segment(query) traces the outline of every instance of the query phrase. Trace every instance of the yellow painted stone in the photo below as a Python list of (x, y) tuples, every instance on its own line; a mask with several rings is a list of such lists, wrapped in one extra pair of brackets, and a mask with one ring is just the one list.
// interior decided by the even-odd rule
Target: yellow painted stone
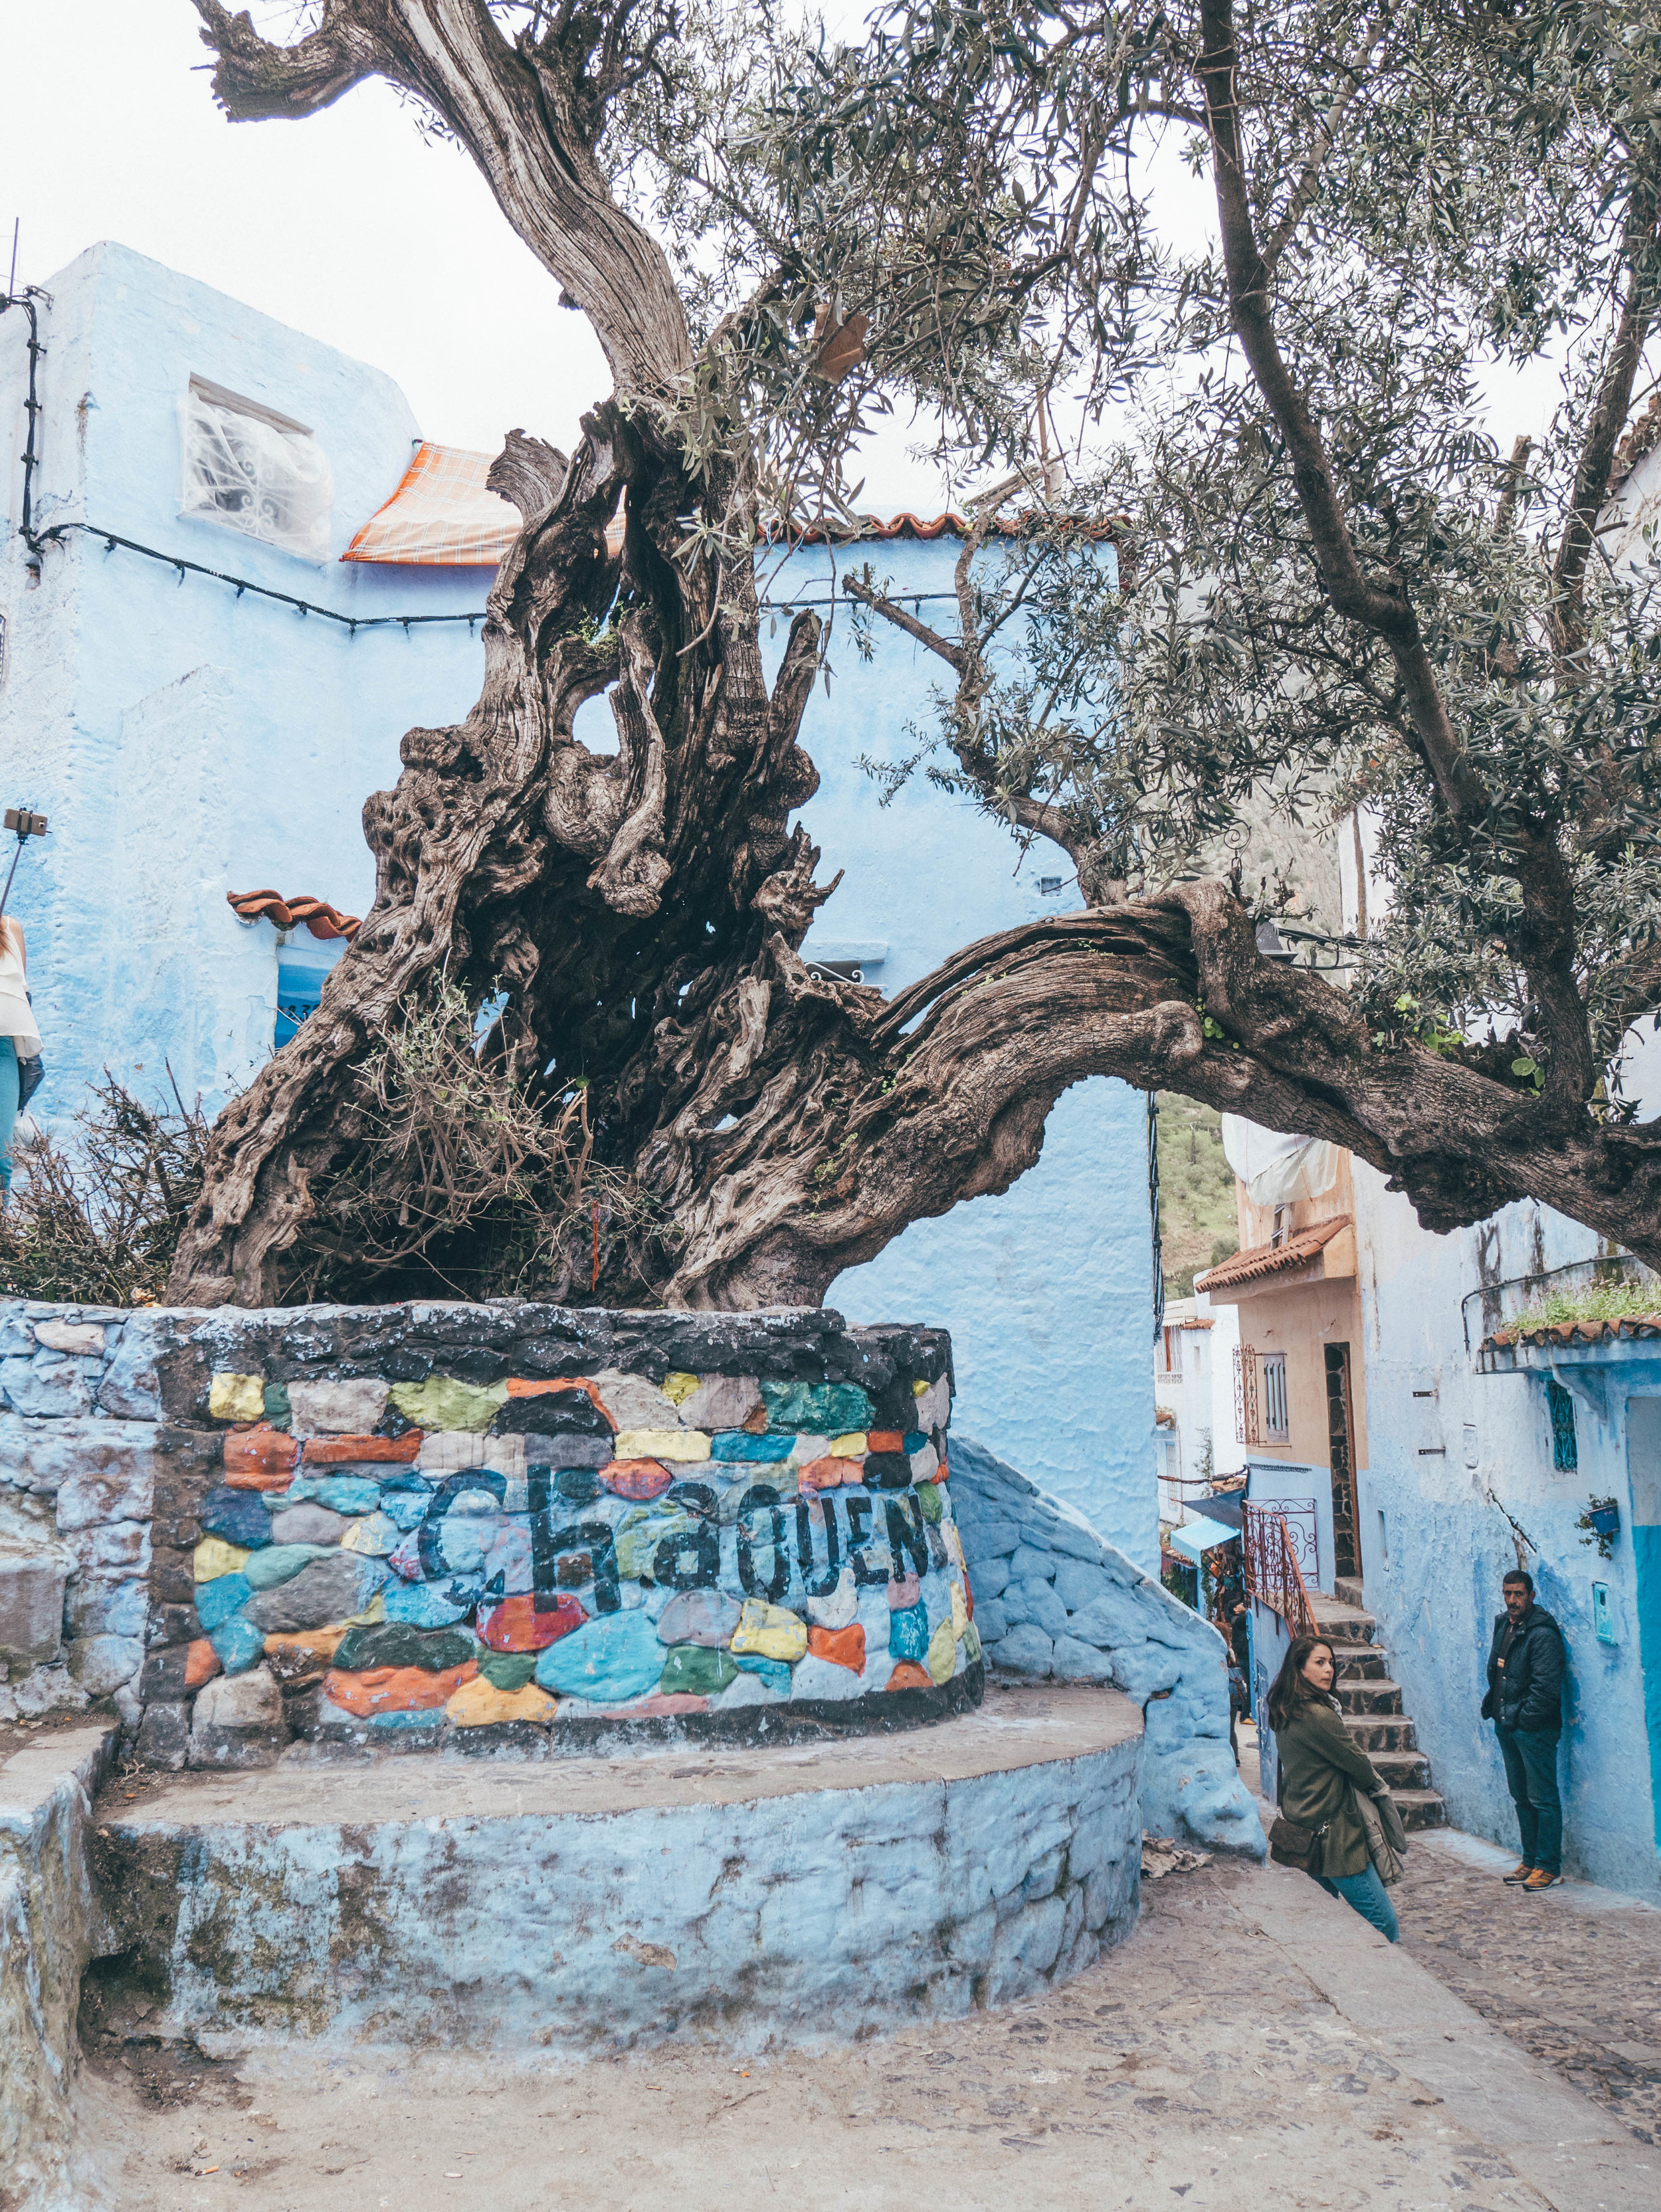
[(920, 1398), (925, 1395), (931, 1386), (927, 1382), (921, 1380), (914, 1380), (912, 1386), (914, 1398)]
[(366, 1607), (336, 1625), (343, 1628), (382, 1625), (385, 1619), (384, 1594), (378, 1591)]
[(498, 1409), (507, 1401), (508, 1392), (505, 1382), (483, 1387), (471, 1386), (450, 1376), (434, 1376), (420, 1383), (405, 1382), (393, 1385), (389, 1395), (393, 1404), (407, 1420), (426, 1431), (482, 1432), (489, 1428)]
[(262, 1377), (225, 1370), (214, 1373), (210, 1380), (209, 1413), (212, 1419), (230, 1421), (259, 1421), (264, 1412), (264, 1382)]
[(944, 1522), (941, 1531), (949, 1556), (960, 1570), (966, 1570), (966, 1563), (963, 1553), (961, 1535), (954, 1522)]
[(194, 1580), (200, 1584), (239, 1571), (251, 1555), (251, 1549), (233, 1545), (217, 1536), (204, 1536), (197, 1544), (193, 1553)]
[(851, 1432), (834, 1438), (830, 1443), (828, 1455), (840, 1458), (858, 1458), (865, 1455), (868, 1449), (867, 1432)]
[(790, 1663), (804, 1656), (808, 1648), (808, 1626), (796, 1613), (758, 1598), (748, 1598), (743, 1602), (739, 1623), (731, 1638), (730, 1648), (734, 1653), (747, 1653)]
[(955, 1639), (961, 1640), (970, 1624), (967, 1604), (961, 1584), (954, 1581), (951, 1586), (951, 1624)]
[(662, 1387), (664, 1395), (677, 1407), (687, 1400), (700, 1387), (701, 1378), (697, 1375), (681, 1370), (673, 1370), (668, 1374)]
[(957, 1642), (951, 1620), (941, 1622), (931, 1638), (924, 1662), (931, 1681), (938, 1686), (949, 1680), (955, 1669)]
[(372, 1557), (383, 1558), (397, 1548), (403, 1534), (388, 1514), (378, 1510), (351, 1522), (340, 1539), (340, 1548)]
[(696, 1430), (676, 1431), (635, 1430), (618, 1431), (614, 1442), (613, 1456), (617, 1461), (642, 1459), (685, 1462), (708, 1461), (712, 1453), (709, 1434)]
[(531, 1681), (515, 1692), (503, 1691), (480, 1675), (462, 1685), (448, 1700), (444, 1709), (447, 1718), (458, 1727), (483, 1726), (516, 1721), (547, 1722), (552, 1719), (557, 1709), (555, 1698)]

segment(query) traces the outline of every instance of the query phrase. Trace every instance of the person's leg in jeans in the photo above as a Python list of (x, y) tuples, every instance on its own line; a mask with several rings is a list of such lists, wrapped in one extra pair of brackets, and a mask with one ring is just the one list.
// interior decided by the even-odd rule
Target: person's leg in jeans
[[(1495, 1731), (1501, 1751), (1508, 1788), (1516, 1806), (1520, 1834), (1522, 1863), (1531, 1869), (1539, 1863), (1537, 1854), (1539, 1820), (1531, 1786), (1529, 1772), (1519, 1745), (1524, 1740), (1516, 1732), (1497, 1727)], [(1557, 1828), (1561, 1839), (1561, 1814)], [(1555, 1755), (1553, 1789), (1555, 1793)]]
[(1533, 1866), (1555, 1875), (1561, 1875), (1562, 1814), (1556, 1773), (1559, 1738), (1552, 1734), (1517, 1731), (1511, 1737), (1525, 1773), (1536, 1830), (1534, 1849), (1525, 1853)]
[(1332, 1895), (1343, 1899), (1394, 1944), (1398, 1939), (1398, 1921), (1389, 1895), (1374, 1867), (1370, 1865), (1360, 1875), (1339, 1878), (1316, 1877), (1321, 1887)]
[(12, 1147), (15, 1126), (19, 1109), (20, 1079), (15, 1040), (9, 1036), (0, 1037), (0, 1206), (9, 1198), (12, 1176)]

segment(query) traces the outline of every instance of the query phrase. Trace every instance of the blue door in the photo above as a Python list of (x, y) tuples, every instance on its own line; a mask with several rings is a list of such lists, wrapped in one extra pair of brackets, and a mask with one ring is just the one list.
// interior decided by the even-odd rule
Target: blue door
[(274, 1035), (274, 1048), (280, 1048), (294, 1036), (300, 1023), (318, 1006), (327, 969), (279, 960), (276, 1012)]

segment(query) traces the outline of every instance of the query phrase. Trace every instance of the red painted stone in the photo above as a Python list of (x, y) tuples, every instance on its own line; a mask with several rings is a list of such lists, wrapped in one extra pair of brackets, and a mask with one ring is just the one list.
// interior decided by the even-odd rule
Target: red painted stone
[(973, 1621), (974, 1615), (974, 1602), (972, 1585), (966, 1570), (963, 1573), (963, 1586), (968, 1618)]
[(603, 1486), (615, 1495), (633, 1501), (649, 1501), (661, 1496), (675, 1479), (671, 1469), (653, 1460), (636, 1459), (613, 1462), (600, 1469), (599, 1479)]
[(413, 1463), (417, 1456), (424, 1432), (414, 1428), (397, 1438), (374, 1435), (314, 1437), (306, 1443), (303, 1459), (307, 1465), (352, 1464), (374, 1462)]
[(863, 1471), (863, 1461), (824, 1456), (803, 1466), (798, 1474), (798, 1489), (810, 1491), (838, 1487), (846, 1481), (859, 1482)]
[(263, 1424), (252, 1428), (225, 1433), (222, 1448), (225, 1485), (230, 1488), (265, 1491), (286, 1488), (298, 1455), (298, 1446), (291, 1435)]
[(864, 1673), (865, 1662), (865, 1635), (864, 1626), (857, 1622), (845, 1628), (830, 1630), (811, 1626), (809, 1630), (809, 1650), (810, 1655), (830, 1661), (856, 1674)]
[(187, 1690), (193, 1691), (200, 1687), (221, 1671), (221, 1662), (209, 1638), (203, 1638), (192, 1641), (187, 1648), (184, 1684)]
[(462, 1684), (476, 1678), (479, 1671), (477, 1660), (470, 1660), (459, 1666), (434, 1673), (415, 1667), (373, 1668), (360, 1672), (331, 1669), (324, 1679), (323, 1693), (331, 1703), (359, 1717), (367, 1718), (384, 1711), (425, 1710), (441, 1707)]
[(885, 1688), (891, 1692), (909, 1689), (929, 1689), (934, 1686), (925, 1669), (915, 1662), (909, 1661), (900, 1661), (896, 1664)]
[(479, 1609), (476, 1623), (477, 1634), (490, 1649), (506, 1652), (524, 1652), (543, 1650), (582, 1626), (589, 1616), (579, 1600), (564, 1594), (540, 1607), (533, 1592), (508, 1596), (493, 1607)]
[(902, 1449), (904, 1439), (902, 1432), (870, 1431), (867, 1437), (868, 1448), (871, 1453), (900, 1453)]

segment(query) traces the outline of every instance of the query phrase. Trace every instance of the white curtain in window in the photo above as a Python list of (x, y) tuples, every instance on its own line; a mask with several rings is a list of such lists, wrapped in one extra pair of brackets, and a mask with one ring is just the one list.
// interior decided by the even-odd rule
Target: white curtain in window
[(184, 473), (180, 514), (231, 528), (312, 562), (327, 560), (333, 485), (329, 461), (309, 431), (282, 428), (191, 390), (182, 406)]

